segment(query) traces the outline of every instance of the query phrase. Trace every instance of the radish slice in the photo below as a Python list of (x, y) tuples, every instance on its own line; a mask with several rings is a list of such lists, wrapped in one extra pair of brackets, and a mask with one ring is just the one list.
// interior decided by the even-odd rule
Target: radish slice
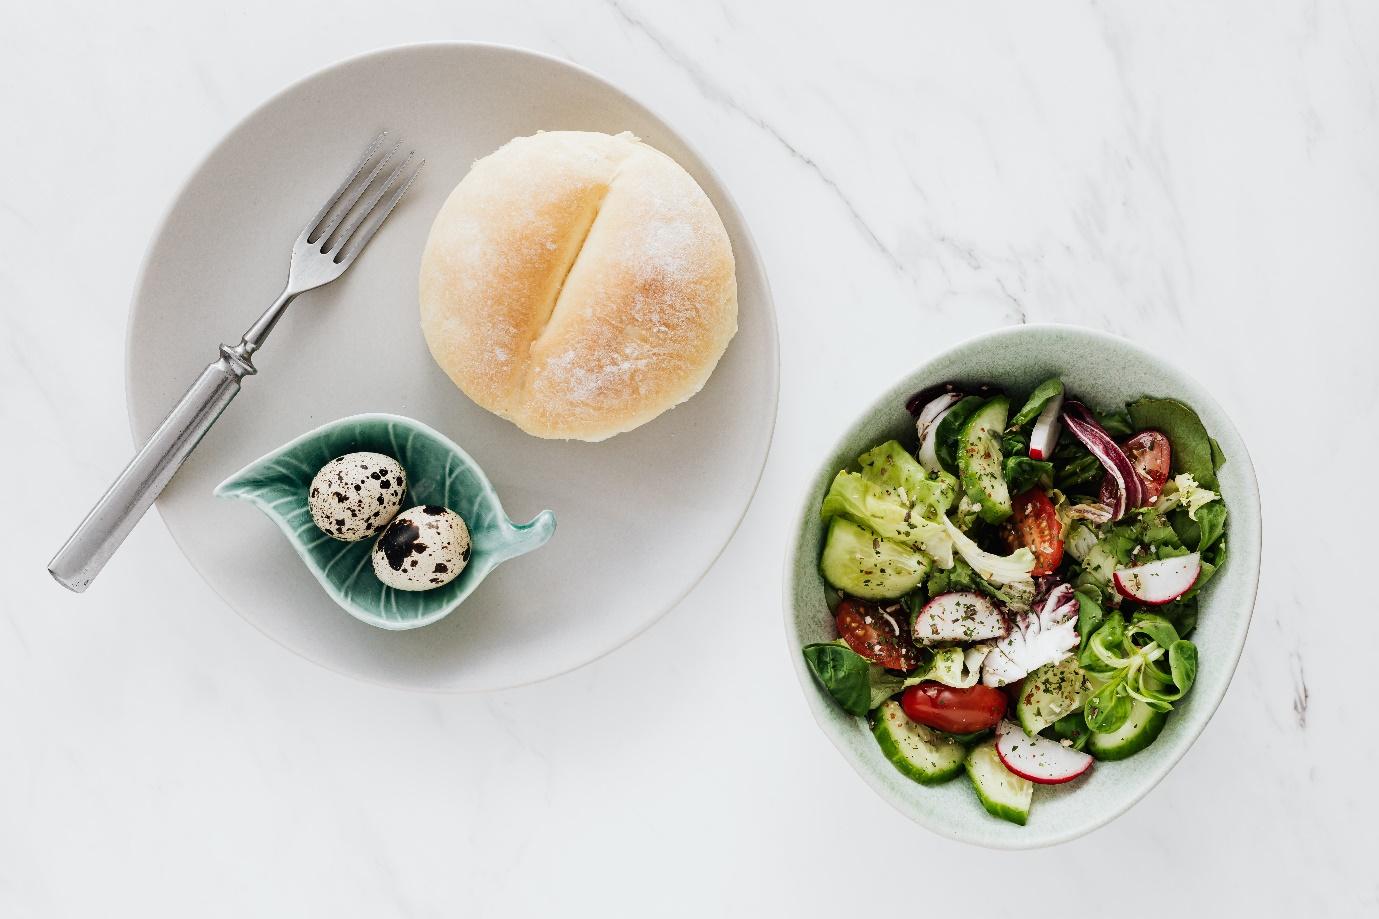
[(920, 429), (920, 464), (929, 472), (942, 472), (943, 464), (939, 460), (939, 423), (944, 420), (953, 408), (949, 407), (939, 413), (927, 428)]
[(1130, 509), (1140, 506), (1143, 502), (1142, 483), (1132, 463), (1118, 444), (1096, 421), (1089, 410), (1079, 402), (1072, 401), (1065, 404), (1062, 411), (1062, 419), (1069, 429), (1105, 467), (1115, 487), (1115, 501), (1112, 507), (1112, 520), (1118, 520)]
[(1012, 773), (1037, 784), (1061, 784), (1081, 776), (1091, 768), (1093, 759), (1090, 755), (1041, 736), (1029, 736), (1015, 723), (1003, 719), (997, 727), (996, 740), (996, 751), (1003, 765)]
[(921, 428), (926, 427), (931, 424), (936, 424), (940, 415), (944, 413), (964, 397), (956, 391), (942, 394), (925, 404), (916, 419), (917, 426)]
[(949, 392), (941, 395), (924, 405), (916, 420), (916, 427), (920, 443), (917, 460), (928, 472), (937, 473), (942, 469), (936, 453), (936, 434), (939, 423), (963, 397), (959, 392)]
[(1188, 555), (1154, 561), (1139, 566), (1117, 569), (1114, 573), (1114, 582), (1118, 591), (1127, 598), (1151, 605), (1162, 605), (1170, 602), (1184, 594), (1196, 583), (1201, 571), (1200, 554), (1193, 553)]
[(1030, 436), (1029, 456), (1036, 460), (1048, 460), (1052, 455), (1061, 431), (1059, 417), (1064, 401), (1064, 396), (1061, 392), (1048, 402), (1038, 416)]
[(1009, 624), (996, 606), (986, 597), (976, 592), (947, 592), (934, 597), (921, 610), (915, 619), (913, 629), (914, 640), (920, 644), (951, 642), (982, 641), (1003, 636), (1009, 631)]
[(953, 382), (945, 382), (940, 384), (928, 387), (913, 394), (906, 402), (905, 408), (913, 417), (918, 418), (924, 409), (941, 396), (951, 394), (962, 395), (961, 388)]

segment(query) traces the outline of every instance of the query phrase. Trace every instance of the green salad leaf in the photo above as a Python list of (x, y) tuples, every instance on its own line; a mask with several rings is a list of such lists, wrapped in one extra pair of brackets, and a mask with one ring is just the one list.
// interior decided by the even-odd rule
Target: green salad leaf
[(953, 406), (939, 423), (935, 433), (935, 453), (943, 469), (955, 474), (958, 470), (957, 455), (959, 435), (966, 422), (987, 400), (983, 397), (974, 395), (965, 397)]
[(1083, 714), (1088, 727), (1095, 732), (1111, 732), (1121, 727), (1129, 716), (1135, 700), (1159, 711), (1166, 712), (1191, 689), (1197, 673), (1197, 650), (1193, 643), (1181, 638), (1174, 624), (1165, 617), (1149, 614), (1138, 615), (1127, 625), (1120, 614), (1112, 614), (1096, 631), (1079, 655), (1079, 664), (1102, 683), (1085, 705)]
[(1065, 716), (1053, 724), (1053, 734), (1057, 739), (1071, 741), (1073, 748), (1079, 750), (1084, 748), (1091, 734), (1082, 711), (1077, 711)]
[(978, 591), (992, 594), (995, 589), (993, 585), (989, 585), (978, 576), (973, 568), (962, 557), (955, 557), (952, 566), (946, 569), (935, 568), (929, 575), (925, 586), (929, 597), (952, 591)]
[(1114, 438), (1122, 438), (1130, 436), (1135, 430), (1130, 414), (1124, 410), (1114, 410), (1103, 413), (1094, 411), (1095, 417), (1104, 430)]
[(865, 715), (903, 687), (905, 681), (860, 656), (839, 639), (833, 642), (810, 644), (802, 649), (806, 661), (814, 676), (844, 710), (855, 715)]
[[(1104, 468), (1098, 459), (1090, 453), (1085, 454), (1069, 461), (1058, 467), (1055, 479), (1058, 488), (1066, 492), (1083, 485), (1099, 484), (1104, 474)], [(1055, 460), (1059, 459), (1055, 454)]]
[(1079, 650), (1085, 650), (1092, 636), (1100, 627), (1106, 619), (1106, 614), (1101, 605), (1101, 591), (1093, 586), (1086, 585), (1076, 588), (1075, 595), (1079, 604), (1077, 631), (1080, 637)]
[(861, 474), (843, 470), (836, 476), (822, 504), (821, 514), (825, 521), (839, 515), (885, 539), (918, 547), (943, 567), (952, 564), (952, 541), (943, 524), (927, 519), (923, 514), (934, 511), (935, 492), (929, 493), (930, 503), (916, 504), (906, 488), (887, 487), (867, 479)]
[(935, 517), (951, 508), (958, 494), (957, 479), (949, 473), (941, 472), (931, 476), (899, 442), (891, 440), (861, 455), (858, 461), (864, 479), (888, 489), (905, 489), (902, 497), (928, 517)]
[(998, 586), (1004, 586), (1032, 582), (1031, 572), (1035, 566), (1035, 559), (1029, 549), (1023, 547), (1005, 556), (985, 551), (944, 516), (942, 522), (959, 554), (975, 571), (982, 578)]
[(1218, 503), (1201, 508), (1197, 515), (1197, 522), (1199, 530), (1199, 536), (1195, 543), (1197, 551), (1206, 552), (1221, 539), (1225, 531), (1225, 524), (1227, 517), (1227, 506), (1223, 503)]
[(1055, 377), (1043, 382), (1036, 387), (1023, 406), (1011, 420), (1010, 428), (1019, 428), (1035, 420), (1045, 407), (1047, 403), (1064, 392), (1064, 386), (1060, 378)]
[(1188, 406), (1176, 400), (1146, 397), (1129, 404), (1129, 413), (1136, 430), (1157, 429), (1169, 439), (1172, 450), (1172, 470), (1176, 473), (1190, 473), (1199, 484), (1212, 490), (1219, 489), (1216, 471), (1225, 461), (1219, 447), (1208, 434), (1198, 415)]
[(1039, 484), (1050, 485), (1053, 480), (1054, 467), (1051, 462), (1032, 459), (1025, 455), (1008, 455), (1004, 463), (1004, 477), (1012, 495), (1018, 495)]
[(980, 670), (986, 649), (978, 646), (967, 649), (956, 647), (945, 648), (935, 651), (927, 666), (905, 679), (903, 685), (906, 687), (926, 681), (936, 681), (955, 688), (968, 688), (976, 684), (980, 677)]

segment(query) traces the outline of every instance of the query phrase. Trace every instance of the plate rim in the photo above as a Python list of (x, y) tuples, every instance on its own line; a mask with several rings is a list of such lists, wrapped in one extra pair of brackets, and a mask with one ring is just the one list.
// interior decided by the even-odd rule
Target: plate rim
[[(1235, 422), (1205, 384), (1179, 364), (1117, 334), (1079, 324), (1047, 322), (1003, 326), (964, 337), (932, 353), (877, 391), (843, 426), (804, 483), (804, 497), (789, 529), (781, 581), (784, 645), (805, 704), (817, 728), (861, 782), (899, 815), (937, 836), (981, 848), (1006, 851), (1026, 851), (1062, 845), (1101, 829), (1144, 800), (1179, 764), (1209, 726), (1236, 677), (1258, 603), (1259, 584), (1263, 565), (1263, 511), (1257, 471), (1249, 447)], [(951, 353), (1002, 338), (1016, 338), (1029, 328), (1042, 333), (1069, 332), (1138, 352), (1151, 362), (1163, 365), (1204, 395), (1242, 449), (1239, 461), (1233, 454), (1229, 461), (1242, 465), (1251, 493), (1232, 500), (1246, 501), (1254, 510), (1253, 550), (1244, 561), (1253, 561), (1245, 583), (1249, 590), (1238, 641), (1229, 651), (1229, 676), (1214, 697), (1208, 697), (1201, 720), (1179, 750), (1172, 751), (1149, 771), (1150, 779), (1139, 793), (1108, 808), (1082, 826), (1028, 837), (978, 836), (961, 824), (946, 827), (928, 815), (919, 813), (884, 785), (847, 746), (843, 735), (824, 720), (831, 703), (824, 698), (796, 645), (795, 632), (795, 587), (799, 578), (798, 545), (809, 515), (816, 513), (808, 492), (832, 458), (842, 452), (852, 430), (862, 424), (889, 395), (904, 388), (907, 380), (926, 370)], [(985, 816), (977, 807), (976, 816)]]
[(639, 107), (659, 123), (698, 161), (698, 165), (714, 185), (739, 225), (741, 245), (761, 276), (765, 323), (769, 338), (770, 406), (761, 461), (747, 497), (717, 551), (686, 587), (646, 620), (592, 657), (543, 675), (510, 682), (471, 687), (437, 687), (397, 683), (336, 667), (293, 647), (242, 612), (217, 588), (201, 565), (192, 557), (165, 516), (161, 496), (153, 505), (160, 521), (181, 555), (220, 602), (245, 623), (293, 655), (319, 668), (356, 681), (400, 692), (439, 695), (467, 695), (521, 688), (564, 676), (607, 657), (658, 624), (704, 581), (737, 535), (760, 490), (773, 447), (780, 402), (780, 334), (768, 269), (744, 213), (722, 177), (700, 150), (658, 110), (591, 69), (562, 57), (525, 47), (499, 42), (460, 40), (435, 40), (387, 45), (345, 57), (308, 72), (281, 87), (244, 112), (205, 149), (181, 179), (154, 224), (138, 266), (125, 317), (123, 385), (126, 418), (132, 447), (136, 452), (142, 444), (135, 426), (132, 392), (134, 373), (134, 316), (149, 277), (155, 245), (194, 182), (228, 137), (262, 112), (310, 82), (331, 73), (376, 58), (425, 49), (447, 49), (459, 52), (474, 49), (494, 50), (568, 68)]

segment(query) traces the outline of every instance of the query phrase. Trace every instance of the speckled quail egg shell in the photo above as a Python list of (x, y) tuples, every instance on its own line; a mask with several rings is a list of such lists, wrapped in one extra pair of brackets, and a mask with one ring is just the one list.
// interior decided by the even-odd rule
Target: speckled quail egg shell
[(313, 520), (320, 529), (335, 539), (348, 542), (364, 540), (382, 531), (401, 508), (407, 489), (406, 473), (397, 460), (383, 454), (359, 451), (333, 459), (320, 469), (312, 480), (308, 496), (309, 509)]
[(469, 561), (471, 550), (470, 534), (464, 520), (457, 514), (446, 508), (433, 505), (413, 507), (396, 516), (376, 542), (372, 554), (372, 566), (377, 577), (385, 584), (398, 590), (423, 591), (440, 587), (457, 577)]

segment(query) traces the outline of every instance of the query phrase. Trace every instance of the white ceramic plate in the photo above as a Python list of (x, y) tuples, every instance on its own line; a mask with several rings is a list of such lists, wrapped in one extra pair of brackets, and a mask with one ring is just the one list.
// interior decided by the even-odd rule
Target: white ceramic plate
[[(127, 389), (132, 432), (141, 443), (223, 342), (233, 342), (281, 289), (293, 239), (376, 133), (386, 127), (427, 157), (422, 179), (344, 279), (298, 300), (257, 360), (260, 369), (157, 503), (163, 518), (192, 564), (233, 608), (270, 637), (323, 666), (371, 681), (426, 690), (479, 691), (533, 682), (585, 664), (632, 638), (676, 604), (704, 574), (730, 538), (754, 493), (771, 439), (778, 393), (777, 332), (766, 276), (740, 213), (715, 175), (670, 127), (626, 94), (574, 65), (525, 51), (491, 45), (442, 43), (388, 49), (337, 64), (283, 91), (245, 119), (206, 158), (179, 193), (150, 247), (133, 303), (127, 351)], [(432, 362), (418, 326), (417, 279), (420, 253), (435, 212), (472, 163), (512, 138), (545, 129), (628, 130), (677, 159), (703, 186), (725, 221), (737, 260), (741, 329), (703, 392), (640, 429), (599, 444), (540, 441), (470, 403)], [(549, 506), (558, 516), (558, 532), (545, 548), (501, 567), (454, 614), (434, 625), (403, 634), (372, 629), (335, 606), (270, 522), (250, 505), (213, 498), (214, 485), (255, 457), (328, 420), (361, 412), (391, 412), (416, 418), (455, 440), (483, 466), (512, 518), (524, 521)]]

